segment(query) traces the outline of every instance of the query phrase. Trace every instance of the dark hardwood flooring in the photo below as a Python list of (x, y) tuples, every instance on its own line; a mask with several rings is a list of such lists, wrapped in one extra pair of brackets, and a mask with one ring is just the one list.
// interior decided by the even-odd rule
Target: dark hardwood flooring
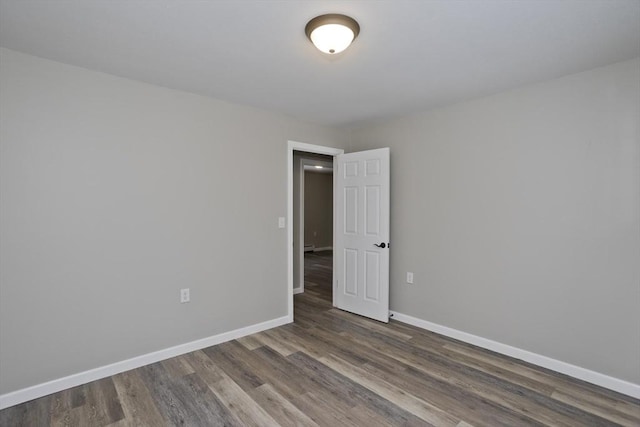
[(187, 354), (67, 390), (0, 411), (0, 426), (153, 426), (176, 425), (201, 426), (445, 426), (523, 426), (536, 425), (573, 426), (640, 425), (640, 401), (541, 368), (394, 321), (386, 325), (334, 309), (331, 303), (331, 252), (308, 253), (305, 264), (305, 293), (295, 296), (295, 323)]

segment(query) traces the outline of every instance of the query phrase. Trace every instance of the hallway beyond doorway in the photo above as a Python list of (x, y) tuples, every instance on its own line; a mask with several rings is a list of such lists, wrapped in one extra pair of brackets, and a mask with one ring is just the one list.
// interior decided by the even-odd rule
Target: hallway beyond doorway
[(304, 292), (321, 299), (332, 305), (332, 300), (333, 250), (326, 250), (317, 252), (306, 252), (304, 255)]

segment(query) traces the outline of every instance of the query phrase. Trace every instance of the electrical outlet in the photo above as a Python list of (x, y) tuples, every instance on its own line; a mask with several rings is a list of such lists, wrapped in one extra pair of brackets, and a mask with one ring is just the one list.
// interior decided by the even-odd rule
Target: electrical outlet
[(180, 289), (180, 302), (182, 303), (186, 303), (190, 302), (190, 288)]
[(414, 276), (412, 272), (407, 272), (406, 275), (406, 282), (409, 284), (413, 284), (414, 282)]
[(285, 228), (285, 217), (279, 217), (278, 220), (278, 227), (281, 228)]

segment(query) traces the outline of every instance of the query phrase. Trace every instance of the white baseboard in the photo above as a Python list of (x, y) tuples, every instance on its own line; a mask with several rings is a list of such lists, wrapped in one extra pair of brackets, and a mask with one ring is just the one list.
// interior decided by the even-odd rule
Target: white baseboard
[(239, 338), (289, 323), (293, 320), (290, 316), (285, 316), (216, 335), (146, 354), (72, 375), (4, 394), (0, 396), (0, 410), (31, 400), (70, 388), (97, 380), (170, 358)]
[(400, 313), (391, 311), (392, 318), (399, 321), (480, 347), (543, 367), (614, 391), (636, 398), (640, 398), (640, 385), (606, 375), (548, 357), (471, 334)]
[(325, 247), (320, 247), (314, 248), (313, 252), (318, 252), (322, 251), (333, 250), (333, 247), (331, 246), (327, 246)]
[(293, 293), (294, 295), (299, 294), (304, 292), (304, 288), (298, 287), (300, 288), (295, 288), (293, 289)]

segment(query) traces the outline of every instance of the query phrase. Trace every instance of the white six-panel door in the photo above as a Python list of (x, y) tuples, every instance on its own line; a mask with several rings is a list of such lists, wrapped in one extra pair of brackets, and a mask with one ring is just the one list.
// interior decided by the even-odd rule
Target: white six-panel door
[(389, 148), (372, 150), (335, 156), (335, 192), (336, 214), (334, 255), (335, 259), (335, 269), (334, 276), (336, 297), (335, 301), (338, 308), (384, 322), (388, 322), (389, 306), (389, 235), (390, 185)]

